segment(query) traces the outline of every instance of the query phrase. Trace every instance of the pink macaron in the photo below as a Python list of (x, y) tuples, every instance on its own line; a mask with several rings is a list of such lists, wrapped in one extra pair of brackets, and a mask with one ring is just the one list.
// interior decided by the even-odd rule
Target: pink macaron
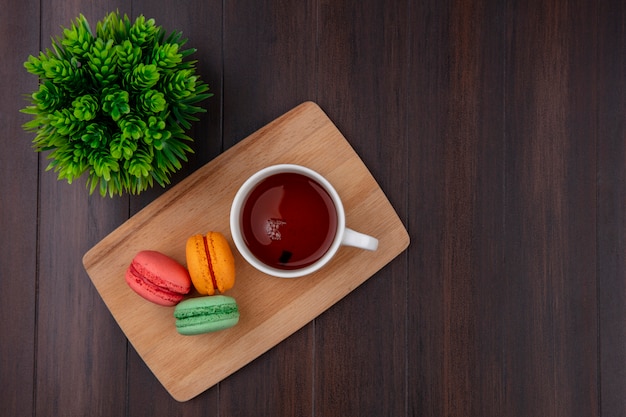
[(159, 252), (150, 250), (145, 250), (138, 253), (133, 259), (125, 274), (126, 281), (132, 290), (147, 300), (163, 306), (174, 306), (183, 299), (184, 295), (190, 291), (191, 287), (191, 280), (187, 269), (175, 260)]

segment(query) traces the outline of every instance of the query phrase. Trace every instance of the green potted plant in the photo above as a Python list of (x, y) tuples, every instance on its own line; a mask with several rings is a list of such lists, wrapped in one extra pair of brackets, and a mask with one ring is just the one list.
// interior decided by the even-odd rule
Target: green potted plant
[(206, 111), (198, 103), (211, 96), (208, 85), (201, 80), (195, 69), (196, 62), (187, 59), (196, 49), (182, 49), (186, 41), (180, 32), (167, 33), (152, 20), (139, 15), (134, 22), (114, 11), (97, 23), (94, 33), (84, 15), (80, 15), (70, 27), (64, 29), (61, 37), (52, 40), (52, 48), (28, 58), (24, 65), (26, 70), (39, 78), (39, 88), (29, 96), (30, 104), (20, 111), (33, 116), (23, 127), (36, 133), (33, 143), (36, 152), (48, 151), (50, 162), (47, 169), (56, 171), (59, 178), (71, 182), (85, 174), (90, 195), (97, 188), (102, 196), (126, 193), (137, 194), (153, 186), (154, 182), (162, 186), (170, 183), (171, 175), (182, 167), (182, 163), (193, 150), (189, 144), (194, 140), (185, 133), (198, 118), (194, 114)]

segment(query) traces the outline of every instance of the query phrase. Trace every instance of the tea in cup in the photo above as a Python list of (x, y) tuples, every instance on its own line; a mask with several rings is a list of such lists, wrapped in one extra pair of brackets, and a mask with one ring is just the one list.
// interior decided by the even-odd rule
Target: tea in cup
[(252, 175), (239, 189), (233, 201), (230, 214), (230, 227), (234, 243), (244, 259), (257, 269), (272, 276), (287, 278), (300, 277), (316, 271), (328, 263), (342, 244), (369, 250), (377, 250), (379, 240), (345, 227), (345, 212), (340, 197), (332, 185), (322, 176), (313, 170), (299, 165), (281, 164), (265, 168)]

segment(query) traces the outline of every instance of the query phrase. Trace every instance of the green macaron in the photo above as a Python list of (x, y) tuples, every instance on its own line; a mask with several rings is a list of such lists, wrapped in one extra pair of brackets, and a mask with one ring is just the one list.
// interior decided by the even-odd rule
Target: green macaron
[(179, 303), (175, 308), (174, 313), (176, 329), (182, 335), (196, 335), (226, 329), (231, 327), (237, 324), (239, 320), (239, 310), (236, 302), (234, 298), (222, 295), (215, 295), (187, 299)]

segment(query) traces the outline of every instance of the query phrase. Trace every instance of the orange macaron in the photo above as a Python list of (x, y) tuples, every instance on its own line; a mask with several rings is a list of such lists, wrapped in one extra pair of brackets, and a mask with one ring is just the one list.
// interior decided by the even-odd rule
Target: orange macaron
[(186, 245), (186, 256), (187, 266), (193, 285), (200, 294), (209, 295), (213, 295), (217, 293), (222, 293), (232, 288), (235, 282), (235, 270), (234, 257), (226, 239), (220, 232), (209, 232), (205, 235), (197, 234), (188, 238)]

